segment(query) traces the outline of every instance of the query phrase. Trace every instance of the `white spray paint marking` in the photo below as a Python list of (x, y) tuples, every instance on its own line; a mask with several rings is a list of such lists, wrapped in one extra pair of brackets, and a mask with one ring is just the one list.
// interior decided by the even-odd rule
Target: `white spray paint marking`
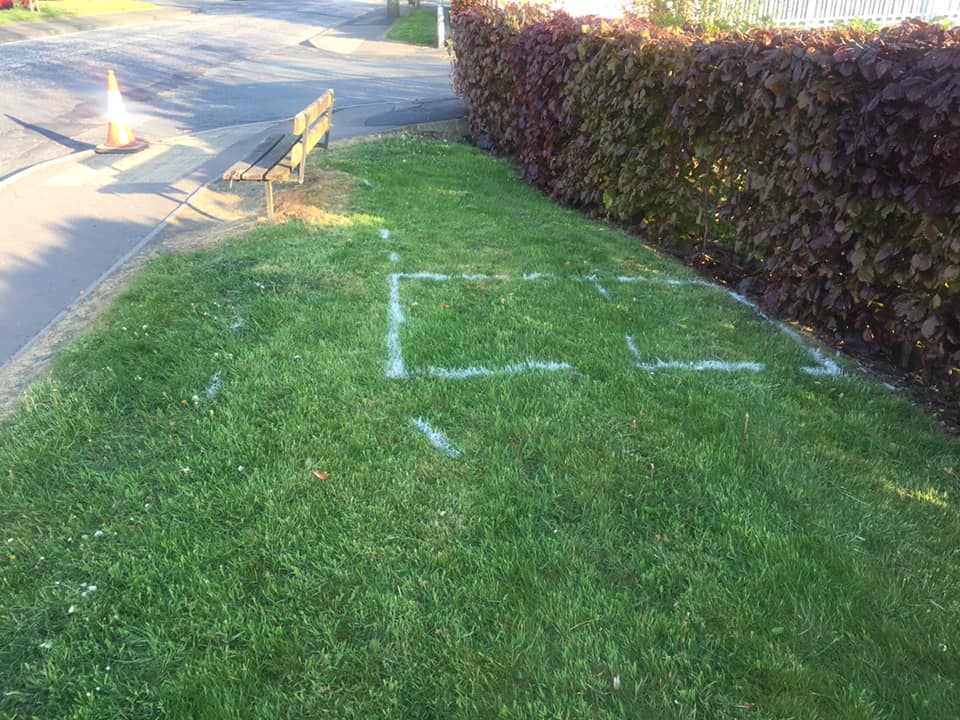
[(812, 376), (837, 376), (843, 374), (841, 369), (836, 363), (825, 356), (819, 348), (814, 347), (810, 347), (801, 335), (784, 324), (777, 322), (776, 325), (780, 331), (800, 344), (804, 349), (813, 359), (816, 365), (803, 367), (802, 371)]
[(390, 261), (395, 264), (400, 262), (400, 257), (396, 252), (392, 252), (390, 255)]
[(798, 333), (781, 322), (773, 320), (754, 303), (745, 297), (731, 290), (723, 288), (733, 299), (742, 304), (753, 309), (762, 319), (772, 324), (784, 334), (791, 338), (805, 350), (813, 359), (816, 365), (802, 367), (801, 370), (805, 373), (812, 376), (839, 376), (843, 374), (842, 370), (835, 362), (824, 356), (823, 352), (818, 348), (810, 346), (808, 342)]
[(388, 229), (380, 229), (379, 234), (382, 240), (389, 240), (391, 233)]
[(742, 295), (726, 288), (727, 293), (737, 302), (750, 308), (756, 312), (758, 316), (767, 321), (772, 322), (770, 318), (754, 303)]
[(450, 457), (454, 458), (460, 456), (461, 452), (456, 448), (452, 444), (443, 432), (434, 429), (423, 418), (414, 418), (413, 422), (416, 426), (426, 437), (430, 444)]
[(639, 283), (646, 283), (666, 285), (674, 287), (685, 286), (702, 286), (714, 288), (717, 287), (711, 283), (700, 280), (680, 280), (668, 278), (637, 276), (618, 276), (617, 281), (622, 284)]
[(472, 281), (497, 280), (510, 280), (509, 276), (503, 275), (466, 274), (465, 274), (461, 276), (463, 280)]
[(665, 361), (658, 360), (653, 363), (645, 362), (638, 350), (632, 337), (627, 334), (626, 339), (627, 345), (633, 355), (639, 368), (653, 372), (666, 369), (675, 369), (699, 371), (717, 371), (728, 372), (745, 371), (758, 373), (763, 371), (764, 366), (760, 363), (748, 362), (731, 362), (712, 360), (693, 362)]
[(395, 277), (398, 279), (416, 279), (440, 281), (447, 281), (451, 279), (450, 275), (434, 273), (419, 272), (421, 273), (406, 273), (396, 274), (390, 277)]
[(839, 376), (843, 374), (841, 368), (833, 361), (825, 357), (819, 349), (815, 348), (806, 348), (814, 360), (818, 364), (815, 366), (806, 366), (802, 368), (802, 371), (812, 376)]
[(386, 373), (387, 377), (396, 379), (407, 377), (400, 344), (400, 327), (404, 321), (404, 316), (400, 301), (400, 275), (392, 273), (389, 277), (389, 308), (388, 329), (386, 341), (388, 354)]
[(432, 377), (447, 379), (466, 379), (476, 377), (517, 374), (532, 371), (543, 371), (554, 372), (572, 370), (572, 366), (566, 363), (547, 361), (527, 361), (498, 368), (489, 368), (481, 366), (462, 368), (447, 368), (429, 367), (428, 374)]
[(744, 296), (732, 290), (715, 284), (700, 280), (678, 280), (666, 278), (655, 278), (640, 276), (619, 276), (618, 281), (624, 284), (628, 283), (647, 282), (672, 286), (702, 286), (724, 291), (737, 302), (750, 308), (762, 319), (772, 324), (799, 344), (818, 363), (814, 366), (807, 366), (800, 368), (803, 372), (815, 376), (839, 376), (843, 374), (842, 370), (835, 362), (824, 356), (821, 350), (810, 346), (803, 337), (782, 323), (774, 320), (765, 313), (754, 303)]
[(601, 285), (597, 276), (595, 274), (584, 279), (587, 281), (592, 283), (600, 295), (606, 299), (611, 301), (611, 297), (608, 291)]
[(205, 394), (210, 398), (214, 398), (218, 393), (222, 385), (221, 376), (219, 370), (211, 377), (210, 381), (205, 389)]
[[(386, 341), (388, 353), (386, 372), (388, 378), (409, 378), (412, 373), (405, 368), (400, 341), (400, 329), (405, 320), (400, 299), (400, 281), (404, 279), (445, 282), (457, 279), (470, 281), (511, 280), (509, 275), (470, 274), (454, 275), (425, 272), (413, 273), (397, 273), (389, 276), (390, 294), (388, 331)], [(844, 374), (838, 365), (823, 354), (819, 349), (810, 347), (802, 337), (782, 323), (774, 321), (755, 304), (739, 293), (706, 281), (643, 276), (618, 276), (617, 281), (622, 284), (637, 283), (651, 283), (674, 287), (701, 286), (726, 292), (737, 302), (751, 308), (759, 317), (773, 325), (800, 344), (817, 365), (802, 368), (803, 372), (816, 376), (836, 376)], [(429, 367), (426, 374), (432, 377), (451, 379), (463, 379), (485, 376), (506, 375), (539, 370), (553, 372), (573, 369), (570, 364), (559, 362), (526, 361), (497, 368), (478, 366), (458, 368)], [(715, 360), (692, 362), (667, 361), (645, 362), (636, 347), (632, 337), (627, 335), (627, 344), (634, 356), (638, 367), (650, 371), (669, 369), (734, 372), (739, 371), (762, 372), (764, 364), (753, 362), (730, 362)], [(600, 295), (609, 300), (611, 295), (595, 275), (571, 279), (592, 283)], [(521, 276), (524, 281), (559, 278), (548, 273), (529, 273)], [(397, 262), (400, 256), (392, 252), (390, 261)]]

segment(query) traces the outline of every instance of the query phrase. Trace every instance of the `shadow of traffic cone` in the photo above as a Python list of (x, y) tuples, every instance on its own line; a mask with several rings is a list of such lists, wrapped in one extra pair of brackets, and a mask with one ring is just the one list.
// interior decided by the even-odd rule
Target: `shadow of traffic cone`
[(98, 146), (94, 149), (98, 153), (132, 153), (145, 149), (149, 144), (145, 141), (136, 139), (135, 135), (129, 127), (125, 108), (115, 75), (113, 70), (109, 70), (107, 81), (108, 104), (107, 109), (108, 126), (106, 143)]

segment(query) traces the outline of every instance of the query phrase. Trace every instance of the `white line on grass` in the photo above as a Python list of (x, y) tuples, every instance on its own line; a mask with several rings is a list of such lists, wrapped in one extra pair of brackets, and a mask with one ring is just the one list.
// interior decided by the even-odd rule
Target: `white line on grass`
[(495, 280), (510, 280), (509, 276), (503, 275), (466, 274), (465, 274), (459, 277), (465, 280), (472, 281)]
[(389, 278), (390, 297), (388, 330), (386, 339), (388, 354), (386, 373), (387, 377), (397, 379), (407, 377), (400, 342), (400, 327), (404, 321), (403, 311), (400, 300), (400, 274), (391, 274)]
[[(388, 355), (386, 377), (397, 379), (408, 378), (412, 375), (405, 367), (400, 340), (400, 329), (405, 320), (400, 297), (400, 281), (404, 279), (444, 282), (456, 279), (471, 281), (495, 280), (500, 281), (511, 280), (508, 275), (468, 274), (453, 275), (425, 272), (413, 273), (396, 273), (389, 276), (390, 293), (388, 327), (386, 340)], [(675, 287), (688, 286), (702, 286), (726, 292), (737, 302), (751, 308), (760, 317), (800, 344), (817, 364), (800, 368), (803, 372), (815, 376), (838, 376), (843, 374), (839, 366), (824, 355), (820, 349), (810, 346), (802, 336), (782, 323), (771, 319), (758, 306), (742, 295), (731, 290), (703, 280), (680, 280), (669, 278), (641, 276), (618, 276), (617, 281), (622, 284), (649, 283)], [(480, 366), (457, 368), (430, 367), (426, 373), (432, 377), (448, 379), (465, 379), (474, 377), (515, 374), (537, 370), (554, 372), (573, 369), (571, 365), (561, 362), (526, 361), (497, 368)], [(650, 371), (666, 369), (706, 370), (730, 372), (739, 371), (762, 372), (764, 364), (752, 362), (729, 362), (714, 360), (694, 362), (665, 361), (645, 362), (636, 347), (632, 337), (627, 335), (627, 344), (640, 368)], [(609, 300), (611, 296), (595, 274), (577, 280), (591, 282), (602, 296)], [(522, 275), (524, 282), (544, 279), (560, 279), (553, 275), (542, 273), (530, 273)], [(399, 262), (399, 256), (392, 252), (390, 261)]]
[(653, 372), (665, 369), (675, 369), (701, 371), (718, 371), (729, 372), (744, 371), (760, 373), (764, 367), (761, 363), (747, 362), (729, 362), (714, 360), (710, 360), (695, 362), (663, 361), (658, 359), (653, 363), (645, 362), (638, 350), (632, 337), (627, 334), (626, 339), (627, 345), (634, 357), (639, 368)]
[(205, 394), (212, 399), (219, 393), (222, 385), (221, 375), (218, 370), (211, 378), (210, 381), (205, 389)]
[(466, 379), (474, 377), (517, 374), (530, 371), (544, 371), (553, 372), (564, 371), (573, 369), (571, 365), (561, 362), (526, 361), (497, 368), (489, 368), (481, 366), (462, 368), (447, 368), (429, 367), (428, 374), (432, 377), (447, 379)]
[(700, 280), (680, 280), (668, 278), (637, 276), (619, 276), (617, 279), (620, 284), (640, 283), (647, 283), (667, 285), (675, 287), (682, 286), (702, 286), (715, 288), (715, 284)]
[(585, 279), (592, 283), (599, 294), (608, 300), (611, 300), (611, 297), (608, 291), (601, 285), (597, 276), (593, 275)]
[(838, 376), (843, 374), (841, 368), (833, 361), (825, 356), (819, 348), (811, 347), (808, 343), (801, 335), (784, 324), (777, 322), (776, 325), (781, 332), (795, 340), (813, 359), (817, 364), (814, 366), (806, 366), (801, 368), (802, 371), (812, 376)]
[(723, 288), (730, 296), (738, 302), (753, 309), (761, 318), (772, 324), (783, 333), (799, 344), (813, 359), (816, 364), (815, 366), (805, 366), (800, 369), (805, 373), (812, 376), (839, 376), (843, 374), (842, 370), (835, 362), (824, 356), (823, 352), (818, 348), (812, 347), (804, 337), (781, 322), (773, 320), (767, 315), (754, 303), (745, 297), (727, 288)]
[(450, 457), (454, 458), (460, 456), (461, 452), (456, 448), (452, 444), (444, 433), (431, 427), (423, 418), (414, 418), (413, 422), (416, 426), (426, 437), (430, 444)]
[(806, 339), (783, 323), (772, 319), (754, 303), (743, 295), (722, 286), (700, 280), (678, 280), (666, 278), (656, 278), (640, 276), (619, 276), (618, 281), (625, 284), (630, 283), (647, 282), (672, 286), (702, 286), (725, 292), (737, 302), (750, 308), (761, 318), (771, 324), (798, 343), (815, 361), (816, 366), (805, 366), (801, 368), (803, 372), (813, 376), (839, 376), (843, 375), (842, 369), (833, 361), (825, 356), (819, 348), (811, 347)]

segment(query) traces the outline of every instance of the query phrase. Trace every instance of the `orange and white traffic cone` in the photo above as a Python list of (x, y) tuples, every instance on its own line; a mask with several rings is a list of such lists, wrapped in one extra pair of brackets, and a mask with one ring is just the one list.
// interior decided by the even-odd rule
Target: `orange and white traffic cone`
[(94, 149), (98, 153), (131, 153), (140, 151), (148, 147), (148, 142), (141, 140), (137, 140), (129, 126), (125, 108), (115, 75), (113, 70), (109, 70), (107, 80), (107, 114), (108, 126), (106, 143), (98, 146)]

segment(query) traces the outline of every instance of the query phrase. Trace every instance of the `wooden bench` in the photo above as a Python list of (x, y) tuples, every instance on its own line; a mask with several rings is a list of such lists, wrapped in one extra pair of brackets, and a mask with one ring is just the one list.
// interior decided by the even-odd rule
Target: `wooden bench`
[(334, 101), (334, 91), (330, 89), (293, 118), (293, 133), (272, 135), (268, 137), (249, 155), (229, 168), (223, 175), (223, 180), (229, 180), (231, 185), (235, 181), (252, 181), (265, 183), (268, 220), (275, 223), (274, 214), (273, 182), (304, 182), (306, 158), (309, 153), (322, 139), (324, 148), (328, 148)]

